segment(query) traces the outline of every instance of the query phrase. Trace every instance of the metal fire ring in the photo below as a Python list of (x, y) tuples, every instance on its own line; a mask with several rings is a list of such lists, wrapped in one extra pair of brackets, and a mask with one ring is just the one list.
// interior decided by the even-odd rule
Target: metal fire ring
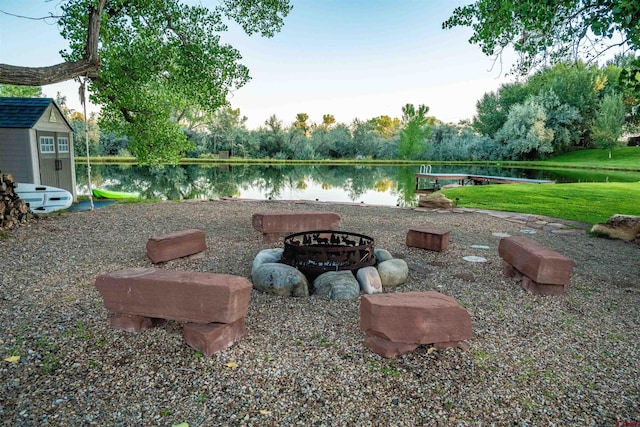
[(374, 246), (374, 239), (368, 236), (356, 233), (331, 230), (314, 230), (291, 234), (284, 238), (284, 252), (282, 258), (282, 262), (297, 268), (305, 274), (310, 281), (320, 274), (329, 271), (350, 270), (354, 272), (360, 268), (375, 265)]

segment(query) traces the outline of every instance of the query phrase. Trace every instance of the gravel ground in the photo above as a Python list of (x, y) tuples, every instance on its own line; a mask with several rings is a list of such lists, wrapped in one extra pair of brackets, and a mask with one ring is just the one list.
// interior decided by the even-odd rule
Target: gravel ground
[[(599, 426), (636, 425), (640, 418), (640, 247), (628, 243), (589, 237), (583, 230), (571, 232), (524, 215), (506, 218), (461, 210), (456, 213), (355, 205), (235, 201), (121, 204), (93, 211), (51, 215), (0, 236), (0, 350), (0, 424), (15, 426), (65, 425), (166, 426), (187, 422), (190, 426), (251, 425), (502, 426)], [(252, 213), (286, 208), (296, 210), (331, 210), (341, 214), (341, 229), (371, 235), (378, 246), (407, 261), (411, 268), (409, 279), (397, 292), (436, 290), (456, 298), (471, 314), (474, 335), (466, 352), (456, 348), (432, 352), (425, 345), (396, 359), (383, 359), (363, 346), (364, 335), (359, 329), (359, 300), (333, 301), (318, 297), (280, 298), (253, 291), (247, 318), (248, 338), (208, 359), (183, 344), (180, 322), (171, 322), (138, 334), (109, 329), (108, 314), (94, 285), (96, 275), (127, 267), (151, 266), (144, 249), (149, 236), (196, 227), (206, 231), (208, 248), (204, 256), (167, 262), (162, 268), (227, 273), (249, 277), (252, 259), (260, 250), (282, 244), (263, 244), (260, 234), (251, 228)], [(502, 277), (496, 232), (518, 235), (524, 229), (539, 228), (529, 237), (578, 261), (565, 297), (541, 297), (525, 294), (514, 280)], [(404, 243), (409, 226), (428, 226), (451, 229), (450, 249), (442, 254), (408, 247)], [(465, 262), (466, 254), (488, 258), (485, 264)], [(470, 245), (487, 245), (491, 249), (473, 249)], [(11, 356), (21, 356), (16, 362), (6, 361)]]

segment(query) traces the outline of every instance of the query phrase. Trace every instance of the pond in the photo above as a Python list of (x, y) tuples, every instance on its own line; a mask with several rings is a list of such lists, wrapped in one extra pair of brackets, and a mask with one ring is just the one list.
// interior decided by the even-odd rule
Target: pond
[[(102, 164), (91, 166), (92, 188), (140, 193), (142, 198), (170, 200), (191, 199), (217, 199), (225, 197), (266, 200), (315, 200), (329, 202), (345, 202), (397, 206), (417, 206), (418, 196), (415, 192), (415, 173), (419, 172), (420, 166), (399, 166), (287, 165), (179, 165), (147, 166)], [(433, 165), (432, 173), (459, 173), (554, 180), (558, 182), (640, 182), (640, 173), (584, 170), (556, 170), (505, 168), (497, 166), (469, 166)], [(78, 195), (88, 195), (87, 166), (77, 163), (76, 170)]]

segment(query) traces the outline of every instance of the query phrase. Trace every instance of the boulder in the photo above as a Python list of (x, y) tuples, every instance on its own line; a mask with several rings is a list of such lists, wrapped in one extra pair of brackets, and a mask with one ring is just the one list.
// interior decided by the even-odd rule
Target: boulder
[(338, 271), (332, 271), (321, 274), (313, 281), (314, 294), (327, 297), (333, 300), (344, 300), (357, 298), (360, 294), (360, 285), (350, 270), (342, 270)]
[(288, 265), (279, 263), (264, 263), (258, 267), (252, 275), (253, 283), (253, 287), (259, 291), (274, 295), (283, 296), (309, 296), (309, 284), (307, 279), (304, 274), (297, 269)]
[(381, 293), (383, 290), (381, 279), (377, 269), (372, 266), (364, 267), (359, 269), (356, 274), (356, 278), (360, 286), (360, 289), (366, 294), (370, 294)]
[(381, 263), (381, 262), (393, 259), (393, 257), (390, 252), (384, 249), (379, 248), (375, 248), (374, 251), (374, 255), (377, 263)]
[(606, 223), (598, 223), (592, 227), (591, 232), (603, 234), (610, 238), (628, 241), (633, 241), (638, 244), (640, 244), (640, 216), (635, 216), (615, 214), (608, 219)]
[(383, 288), (394, 288), (406, 282), (409, 272), (407, 262), (401, 259), (395, 258), (379, 263), (377, 268)]
[(259, 252), (253, 260), (251, 274), (253, 275), (256, 269), (263, 264), (268, 263), (279, 263), (282, 258), (282, 256), (284, 249), (282, 248), (274, 248), (270, 249), (266, 249)]
[(418, 203), (420, 207), (423, 207), (437, 209), (452, 209), (454, 206), (453, 200), (448, 199), (443, 193), (438, 192), (425, 195), (421, 195)]

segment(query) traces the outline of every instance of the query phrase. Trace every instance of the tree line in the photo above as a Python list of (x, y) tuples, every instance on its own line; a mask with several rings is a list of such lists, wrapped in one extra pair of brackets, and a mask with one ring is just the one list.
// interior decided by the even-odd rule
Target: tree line
[[(307, 113), (299, 113), (288, 125), (273, 114), (260, 128), (251, 130), (246, 127), (247, 118), (237, 109), (225, 106), (212, 113), (188, 109), (171, 114), (189, 143), (181, 156), (193, 158), (219, 157), (221, 153), (234, 157), (291, 160), (337, 159), (476, 160), (537, 160), (577, 149), (600, 148), (611, 150), (625, 142), (621, 138), (624, 131), (637, 132), (638, 115), (628, 113), (638, 100), (619, 79), (626, 64), (634, 60), (634, 55), (618, 56), (603, 67), (561, 63), (537, 72), (525, 80), (502, 85), (497, 91), (485, 94), (477, 103), (474, 120), (455, 123), (445, 123), (428, 114), (429, 108), (425, 105), (404, 105), (400, 119), (385, 115), (365, 120), (355, 119), (350, 123), (337, 123), (333, 115), (325, 114), (321, 123), (311, 123)], [(107, 132), (101, 131), (94, 115), (87, 119), (90, 156), (104, 156), (130, 155), (131, 138), (126, 135), (126, 126), (119, 133), (112, 128)], [(75, 135), (75, 155), (86, 155), (84, 136), (84, 115), (66, 108), (66, 99), (58, 95), (57, 102), (66, 111)], [(1, 85), (0, 95), (30, 95), (25, 87)], [(31, 96), (41, 96), (40, 88), (32, 88)]]
[[(479, 101), (476, 116), (470, 123), (446, 124), (427, 116), (428, 106), (404, 105), (401, 118), (381, 117), (344, 124), (332, 122), (330, 113), (321, 124), (311, 124), (302, 112), (291, 125), (285, 125), (280, 118), (272, 117), (259, 129), (248, 131), (239, 112), (228, 107), (226, 99), (229, 91), (242, 87), (249, 79), (248, 69), (240, 63), (241, 53), (221, 40), (219, 35), (228, 29), (227, 21), (236, 21), (246, 33), (271, 37), (280, 30), (293, 6), (289, 0), (254, 1), (226, 0), (209, 7), (176, 0), (64, 0), (58, 3), (60, 13), (46, 15), (47, 19), (55, 20), (70, 47), (61, 52), (64, 62), (46, 67), (26, 67), (0, 63), (0, 83), (34, 86), (75, 79), (86, 85), (93, 103), (101, 105), (100, 128), (90, 123), (96, 142), (89, 148), (98, 154), (131, 153), (141, 163), (174, 162), (184, 156), (208, 156), (224, 150), (243, 157), (300, 158), (350, 158), (471, 159), (540, 159), (572, 149), (599, 146), (612, 150), (618, 142), (623, 121), (632, 122), (629, 112), (640, 109), (640, 60), (632, 55), (602, 69), (591, 65), (607, 51), (626, 53), (640, 51), (640, 3), (626, 0), (568, 0), (560, 2), (505, 2), (501, 0), (477, 0), (466, 6), (457, 7), (442, 28), (468, 27), (474, 32), (469, 40), (499, 64), (505, 49), (513, 49), (520, 57), (511, 70), (522, 77), (532, 74), (527, 80), (504, 86)], [(4, 11), (9, 17), (27, 18)]]

